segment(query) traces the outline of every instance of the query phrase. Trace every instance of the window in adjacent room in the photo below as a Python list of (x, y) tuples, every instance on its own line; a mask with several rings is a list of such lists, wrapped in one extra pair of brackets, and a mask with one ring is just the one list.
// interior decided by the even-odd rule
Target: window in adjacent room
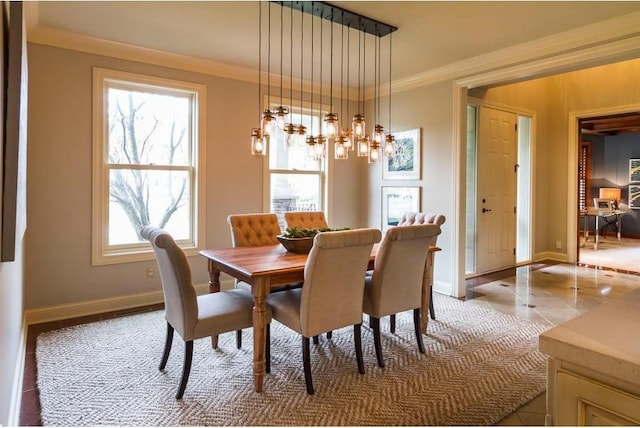
[(97, 265), (153, 259), (151, 246), (139, 233), (140, 227), (149, 224), (165, 228), (188, 254), (195, 252), (204, 238), (204, 204), (200, 203), (204, 190), (203, 170), (204, 144), (205, 87), (201, 85), (96, 68), (94, 72), (94, 101), (93, 224), (93, 264)]
[(586, 211), (587, 207), (590, 203), (587, 201), (591, 201), (591, 177), (592, 173), (591, 158), (591, 143), (587, 141), (580, 142), (578, 164), (578, 181), (579, 211), (581, 212)]

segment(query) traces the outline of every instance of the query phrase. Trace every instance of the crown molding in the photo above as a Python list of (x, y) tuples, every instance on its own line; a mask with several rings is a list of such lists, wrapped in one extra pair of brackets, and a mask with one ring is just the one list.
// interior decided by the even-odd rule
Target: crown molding
[(257, 72), (252, 69), (200, 58), (132, 45), (120, 42), (74, 33), (45, 26), (38, 25), (29, 31), (27, 37), (29, 42), (87, 53), (156, 65), (226, 78), (250, 82), (257, 82)]
[[(519, 75), (523, 78), (535, 75), (543, 70), (565, 70), (570, 67), (577, 68), (577, 64), (594, 65), (621, 59), (628, 59), (640, 56), (638, 41), (640, 36), (640, 11), (570, 30), (450, 64), (400, 79), (392, 80), (391, 93), (403, 91), (449, 80), (461, 79), (469, 85), (480, 85), (499, 81), (507, 75)], [(74, 33), (36, 24), (38, 20), (34, 20), (28, 31), (28, 42), (161, 66), (254, 83), (258, 82), (257, 72), (253, 69), (185, 55), (131, 45), (124, 43)], [(365, 90), (366, 99), (373, 98), (373, 86)], [(389, 94), (388, 85), (382, 85), (380, 96)], [(308, 81), (303, 84), (304, 90), (312, 89)], [(266, 82), (266, 72), (262, 79)]]
[[(550, 69), (560, 69), (575, 65), (576, 59), (589, 59), (594, 63), (592, 55), (601, 55), (605, 58), (615, 58), (628, 59), (639, 56), (637, 41), (640, 36), (640, 11), (625, 15), (531, 41), (436, 68), (392, 82), (392, 92), (397, 92), (437, 83), (442, 81), (466, 78), (468, 83), (473, 82), (473, 76), (484, 75), (483, 81), (493, 74), (497, 76), (501, 73), (508, 73), (507, 69), (516, 68), (525, 71), (528, 66), (529, 72), (522, 77), (531, 76), (541, 64)], [(536, 63), (538, 67), (529, 65)]]

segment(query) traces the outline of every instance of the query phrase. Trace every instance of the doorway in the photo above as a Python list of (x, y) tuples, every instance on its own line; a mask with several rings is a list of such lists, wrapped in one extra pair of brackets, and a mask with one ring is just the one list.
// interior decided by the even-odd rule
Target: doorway
[[(634, 177), (631, 170), (632, 164), (640, 155), (640, 112), (627, 112), (577, 118), (579, 137), (577, 142), (578, 158), (578, 189), (577, 200), (579, 232), (576, 249), (577, 256), (576, 260), (579, 264), (623, 271), (638, 272), (637, 259), (640, 254), (640, 212), (633, 210), (632, 191), (640, 181), (640, 177)], [(604, 200), (608, 201), (607, 210), (608, 215), (601, 215), (593, 208), (596, 200), (600, 201)]]
[(467, 181), (465, 275), (471, 277), (531, 262), (531, 227), (532, 169), (531, 144), (532, 118), (512, 111), (486, 106), (468, 105), (467, 110)]

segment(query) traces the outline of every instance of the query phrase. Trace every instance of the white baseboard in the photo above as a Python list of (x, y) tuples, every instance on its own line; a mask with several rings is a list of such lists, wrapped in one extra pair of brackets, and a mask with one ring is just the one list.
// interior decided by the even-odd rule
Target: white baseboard
[[(109, 312), (155, 304), (163, 302), (163, 295), (162, 291), (149, 292), (110, 298), (93, 300), (75, 303), (37, 308), (25, 311), (25, 319), (27, 325), (35, 324)], [(195, 287), (198, 294), (208, 293), (208, 284), (200, 284)], [(221, 289), (226, 290), (234, 287), (232, 280), (223, 280), (221, 283)]]
[(21, 335), (16, 362), (12, 389), (9, 406), (8, 421), (8, 426), (19, 426), (20, 424), (21, 405), (23, 392), (24, 371), (26, 355), (27, 327), (26, 316), (23, 316), (23, 321), (21, 331)]
[(547, 259), (563, 262), (568, 262), (568, 257), (566, 253), (562, 253), (549, 251), (544, 252), (538, 253), (534, 255), (534, 261), (539, 261)]
[(440, 281), (434, 281), (433, 286), (433, 291), (442, 294), (449, 296), (453, 296), (451, 284)]

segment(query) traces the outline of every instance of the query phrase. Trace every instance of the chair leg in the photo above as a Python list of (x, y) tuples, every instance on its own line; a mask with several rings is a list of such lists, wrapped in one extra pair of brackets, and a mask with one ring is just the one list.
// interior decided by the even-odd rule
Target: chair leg
[(242, 345), (242, 330), (237, 330), (236, 333), (236, 343), (237, 349), (241, 349)]
[(193, 341), (185, 341), (185, 350), (183, 372), (181, 382), (178, 391), (176, 395), (176, 399), (181, 399), (185, 391), (189, 376), (192, 362), (193, 350)]
[(158, 370), (164, 370), (166, 366), (171, 349), (173, 338), (174, 333), (174, 329), (167, 321), (167, 331), (165, 345), (160, 365)]
[(302, 336), (302, 347), (303, 363), (305, 380), (307, 393), (310, 395), (314, 395), (314, 391), (312, 379), (310, 361), (310, 342), (308, 337)]
[(429, 311), (431, 319), (434, 320), (436, 319), (435, 314), (433, 302), (433, 287), (429, 287), (430, 298), (429, 303)]
[(374, 346), (377, 360), (379, 367), (384, 368), (385, 364), (383, 359), (381, 346), (380, 327), (380, 319), (370, 316), (369, 324), (373, 331), (374, 342)]
[(270, 349), (270, 324), (269, 322), (266, 326), (266, 331), (265, 358), (266, 362), (265, 365), (265, 369), (266, 373), (270, 373), (270, 364), (271, 360)]
[(395, 333), (396, 327), (396, 314), (391, 314), (390, 317), (390, 331), (393, 335)]
[(312, 340), (313, 340), (314, 345), (320, 344), (319, 343), (319, 337), (318, 335), (314, 335)]
[(424, 347), (421, 330), (420, 328), (421, 322), (421, 312), (420, 308), (416, 308), (415, 310), (414, 308), (414, 325), (416, 337), (418, 344), (418, 346), (420, 353), (425, 353)]
[(361, 335), (361, 323), (354, 325), (354, 339), (355, 349), (357, 361), (358, 371), (361, 375), (365, 373), (363, 358), (362, 350)]

